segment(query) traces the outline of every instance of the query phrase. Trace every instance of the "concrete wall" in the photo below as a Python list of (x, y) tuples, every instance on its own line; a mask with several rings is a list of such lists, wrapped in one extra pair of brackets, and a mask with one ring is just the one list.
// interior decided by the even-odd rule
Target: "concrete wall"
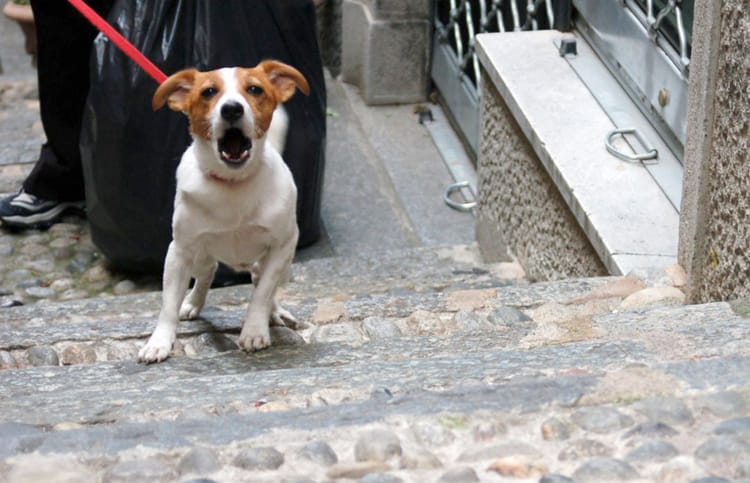
[(688, 272), (689, 279), (687, 290), (688, 300), (694, 302), (750, 297), (750, 55), (750, 0), (698, 0), (696, 4), (690, 79), (688, 132), (686, 148), (683, 205), (681, 210), (680, 261)]
[(485, 76), (483, 84), (480, 127), (481, 131), (478, 165), (479, 183), (477, 237), (484, 258), (490, 261), (502, 260), (509, 249), (519, 260), (532, 280), (551, 280), (564, 278), (606, 275), (607, 271), (572, 214), (490, 79)]
[(363, 99), (369, 104), (411, 103), (425, 100), (429, 81), (430, 37), (430, 0), (343, 0), (341, 7), (341, 77), (343, 81), (356, 85), (360, 88)]

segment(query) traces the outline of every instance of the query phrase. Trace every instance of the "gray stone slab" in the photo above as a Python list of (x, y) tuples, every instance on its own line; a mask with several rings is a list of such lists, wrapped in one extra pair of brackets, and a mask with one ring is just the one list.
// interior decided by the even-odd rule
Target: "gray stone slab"
[(624, 262), (645, 262), (647, 258), (612, 258), (612, 254), (624, 254), (666, 257), (676, 260), (679, 217), (675, 209), (642, 165), (623, 162), (606, 152), (604, 139), (615, 126), (554, 45), (564, 34), (554, 31), (483, 34), (477, 35), (477, 52), (481, 62), (574, 215), (611, 273), (628, 273), (633, 267)]

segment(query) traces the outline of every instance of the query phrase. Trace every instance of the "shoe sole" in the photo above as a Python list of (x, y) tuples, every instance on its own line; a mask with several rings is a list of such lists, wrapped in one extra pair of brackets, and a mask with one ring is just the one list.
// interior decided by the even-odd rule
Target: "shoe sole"
[(80, 214), (84, 214), (84, 203), (78, 202), (64, 202), (57, 205), (53, 208), (45, 212), (27, 216), (10, 216), (1, 218), (4, 225), (13, 228), (17, 228), (45, 229), (55, 224), (68, 212), (77, 212)]

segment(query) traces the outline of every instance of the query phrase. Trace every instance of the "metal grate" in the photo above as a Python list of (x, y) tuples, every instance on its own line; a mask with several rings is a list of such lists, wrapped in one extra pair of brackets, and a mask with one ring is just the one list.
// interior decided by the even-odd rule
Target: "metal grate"
[(481, 86), (480, 64), (475, 52), (475, 35), (481, 33), (548, 29), (553, 27), (567, 31), (570, 20), (570, 0), (435, 0), (435, 34), (432, 76), (442, 95), (446, 105), (469, 147), (475, 154), (478, 144), (478, 115)]
[[(694, 0), (629, 0), (626, 4), (646, 28), (649, 36), (652, 41), (663, 48), (667, 54), (682, 72), (686, 73), (690, 60), (692, 36), (693, 8)], [(671, 48), (664, 48), (664, 40)]]

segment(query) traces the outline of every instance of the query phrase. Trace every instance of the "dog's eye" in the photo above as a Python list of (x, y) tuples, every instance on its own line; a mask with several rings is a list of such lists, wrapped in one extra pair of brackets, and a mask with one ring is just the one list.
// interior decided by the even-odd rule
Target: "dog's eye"
[(252, 85), (247, 88), (247, 92), (252, 95), (255, 96), (259, 96), (263, 94), (263, 90), (260, 86), (254, 85)]
[(205, 99), (209, 99), (215, 95), (216, 95), (218, 91), (215, 87), (207, 87), (201, 91), (201, 96)]

